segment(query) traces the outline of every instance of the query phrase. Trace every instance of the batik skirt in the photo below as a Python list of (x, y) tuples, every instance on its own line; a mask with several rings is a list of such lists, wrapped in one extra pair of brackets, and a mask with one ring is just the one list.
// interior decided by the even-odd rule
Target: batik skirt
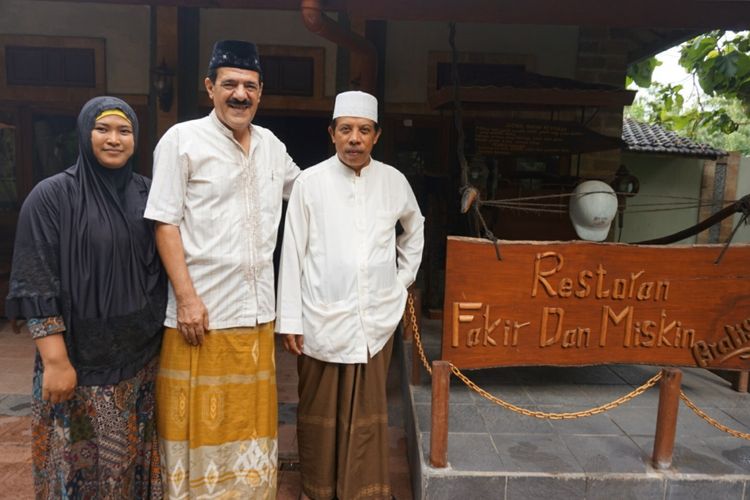
[(77, 386), (73, 399), (54, 405), (42, 399), (43, 366), (38, 353), (35, 364), (32, 394), (32, 454), (34, 482), (37, 499), (157, 499), (163, 498), (155, 418), (155, 382), (158, 365), (158, 356), (152, 360), (133, 377), (113, 385)]

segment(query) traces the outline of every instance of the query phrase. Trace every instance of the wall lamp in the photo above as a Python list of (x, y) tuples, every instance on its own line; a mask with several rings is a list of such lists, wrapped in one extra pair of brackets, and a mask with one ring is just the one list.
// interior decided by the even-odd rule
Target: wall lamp
[(621, 165), (618, 169), (613, 180), (610, 185), (616, 193), (618, 201), (618, 220), (619, 232), (617, 241), (621, 240), (624, 223), (624, 212), (626, 208), (626, 199), (635, 196), (639, 191), (640, 184), (638, 178), (630, 173), (625, 165)]
[(616, 172), (615, 177), (611, 185), (617, 194), (620, 194), (626, 197), (631, 197), (638, 193), (639, 189), (639, 180), (629, 172), (625, 165), (621, 165)]

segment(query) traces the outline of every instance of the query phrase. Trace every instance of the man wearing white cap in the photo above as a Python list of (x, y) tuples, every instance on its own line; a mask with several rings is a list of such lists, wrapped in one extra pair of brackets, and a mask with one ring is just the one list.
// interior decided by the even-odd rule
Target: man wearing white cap
[[(371, 158), (371, 152), (381, 133), (377, 121), (377, 100), (369, 94), (356, 91), (338, 94), (329, 133), (336, 150), (336, 155), (302, 172), (295, 182), (287, 211), (278, 290), (276, 331), (284, 335), (284, 348), (298, 356), (299, 399), (297, 428), (303, 493), (313, 499), (391, 498), (388, 470), (386, 379), (392, 348), (392, 336), (401, 318), (407, 297), (407, 287), (413, 283), (422, 257), (424, 219), (406, 178), (396, 169)], [(404, 229), (396, 237), (396, 222)]]

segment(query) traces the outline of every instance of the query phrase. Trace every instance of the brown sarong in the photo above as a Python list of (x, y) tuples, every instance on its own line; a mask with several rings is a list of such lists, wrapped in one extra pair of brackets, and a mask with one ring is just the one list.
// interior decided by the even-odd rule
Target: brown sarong
[(318, 500), (391, 499), (388, 465), (388, 419), (386, 393), (386, 382), (393, 342), (392, 337), (381, 351), (364, 364), (342, 364), (325, 362), (303, 355), (298, 358), (299, 396), (297, 430), (303, 491), (311, 498)]

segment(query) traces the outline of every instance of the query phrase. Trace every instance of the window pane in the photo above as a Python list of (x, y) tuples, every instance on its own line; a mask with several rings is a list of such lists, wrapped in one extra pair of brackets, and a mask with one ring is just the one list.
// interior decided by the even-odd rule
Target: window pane
[(264, 94), (269, 95), (304, 96), (313, 96), (314, 60), (309, 57), (281, 56), (264, 56), (262, 61), (264, 76)]
[(72, 48), (38, 47), (5, 46), (6, 62), (6, 76), (8, 85), (44, 86), (96, 87), (95, 65), (95, 53), (94, 49)]
[(33, 178), (35, 184), (43, 179), (59, 172), (72, 165), (77, 158), (78, 149), (76, 129), (76, 120), (73, 116), (57, 115), (33, 115)]

